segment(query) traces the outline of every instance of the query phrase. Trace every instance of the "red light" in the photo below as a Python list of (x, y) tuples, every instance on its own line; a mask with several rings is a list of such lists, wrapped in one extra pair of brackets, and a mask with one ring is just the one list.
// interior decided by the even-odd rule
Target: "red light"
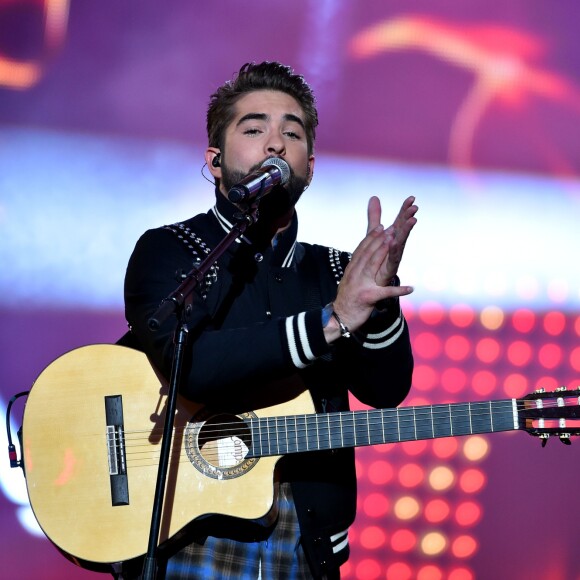
[(364, 578), (369, 580), (373, 580), (377, 579), (381, 577), (381, 565), (377, 560), (368, 558), (361, 561), (356, 567), (356, 578)]
[(398, 473), (399, 481), (404, 487), (414, 487), (418, 485), (423, 481), (424, 477), (424, 470), (419, 465), (410, 463), (405, 465), (401, 467)]
[(540, 364), (544, 367), (548, 369), (553, 369), (561, 364), (562, 358), (562, 350), (558, 345), (554, 344), (546, 344), (540, 348), (538, 353), (538, 357)]
[(442, 459), (446, 459), (452, 457), (456, 453), (458, 448), (458, 444), (457, 439), (453, 438), (442, 438), (444, 439), (433, 440), (433, 452), (438, 458)]
[(373, 461), (371, 465), (369, 465), (367, 472), (367, 476), (370, 482), (377, 485), (383, 485), (388, 482), (392, 480), (394, 473), (393, 469), (390, 463), (382, 460), (376, 460), (378, 461)]
[(412, 571), (411, 567), (407, 564), (403, 562), (398, 562), (391, 565), (387, 568), (386, 576), (387, 580), (410, 580), (412, 577)]
[(427, 449), (428, 442), (423, 440), (415, 441), (403, 442), (400, 446), (405, 453), (410, 456), (417, 456), (423, 453)]
[(472, 571), (466, 568), (456, 568), (449, 572), (448, 580), (474, 580), (474, 575)]
[(366, 549), (376, 549), (382, 547), (386, 542), (386, 535), (384, 531), (380, 527), (376, 526), (370, 526), (365, 528), (361, 531), (359, 539), (360, 545)]
[(522, 333), (526, 333), (532, 330), (535, 324), (536, 320), (536, 316), (533, 311), (526, 309), (521, 309), (514, 312), (512, 316), (512, 324), (514, 328), (518, 331)]
[(424, 302), (419, 309), (419, 317), (425, 324), (432, 325), (436, 325), (442, 322), (444, 315), (444, 311), (443, 307), (439, 304), (434, 302)]
[(524, 366), (529, 363), (532, 355), (532, 350), (530, 344), (526, 342), (522, 341), (515, 341), (510, 344), (507, 350), (507, 355), (508, 359), (513, 365), (518, 366)]
[(469, 355), (471, 348), (470, 342), (464, 336), (458, 335), (453, 335), (445, 343), (445, 353), (451, 360), (458, 361), (464, 360)]
[(456, 557), (461, 558), (467, 558), (473, 555), (477, 549), (477, 542), (473, 537), (466, 535), (460, 536), (453, 541), (452, 546), (452, 552)]
[(500, 346), (498, 341), (490, 338), (484, 338), (477, 343), (476, 350), (476, 354), (479, 359), (483, 362), (490, 363), (494, 362), (498, 357), (500, 353)]
[(442, 580), (443, 576), (442, 570), (438, 567), (434, 565), (426, 565), (419, 570), (417, 574), (417, 580)]
[(554, 311), (546, 314), (544, 318), (544, 328), (547, 333), (553, 336), (559, 335), (564, 331), (566, 324), (566, 319), (565, 315), (561, 312)]
[(413, 375), (413, 387), (421, 391), (427, 391), (432, 389), (438, 384), (438, 376), (433, 367), (426, 365), (418, 365), (414, 368)]
[(411, 531), (407, 529), (401, 529), (394, 532), (391, 538), (391, 545), (392, 549), (398, 552), (406, 552), (411, 550), (416, 546), (417, 540), (416, 535)]
[(475, 318), (475, 314), (472, 308), (467, 305), (460, 305), (452, 306), (449, 312), (449, 318), (454, 325), (461, 328), (465, 328), (473, 324)]
[(517, 398), (522, 396), (526, 394), (529, 389), (529, 383), (527, 377), (516, 373), (508, 375), (505, 379), (504, 384), (504, 390), (507, 395), (512, 398)]
[(380, 517), (385, 515), (389, 510), (390, 506), (389, 501), (385, 495), (381, 493), (372, 493), (364, 498), (363, 505), (363, 510), (366, 515), (370, 517)]
[(465, 388), (467, 381), (466, 373), (460, 369), (456, 368), (449, 368), (443, 372), (441, 378), (441, 382), (444, 389), (448, 392), (452, 393), (456, 393), (461, 391)]
[(445, 520), (449, 516), (450, 510), (449, 503), (441, 499), (435, 499), (428, 502), (425, 507), (424, 511), (424, 515), (426, 520), (431, 523), (439, 523)]
[(495, 389), (497, 385), (497, 377), (492, 372), (488, 371), (478, 371), (473, 375), (472, 380), (472, 387), (474, 391), (478, 394), (482, 396), (487, 396), (492, 393)]
[(573, 350), (572, 351), (570, 355), (570, 364), (573, 369), (578, 372), (580, 372), (580, 347), (578, 347)]
[(485, 475), (481, 470), (473, 468), (475, 469), (469, 469), (461, 474), (459, 483), (460, 487), (464, 492), (469, 493), (474, 493), (480, 491), (483, 487), (485, 483)]
[(428, 359), (433, 359), (441, 355), (442, 347), (441, 341), (437, 335), (429, 332), (423, 332), (416, 336), (413, 345), (413, 349), (418, 356)]
[(458, 524), (465, 527), (474, 525), (481, 519), (482, 511), (479, 505), (474, 502), (468, 501), (460, 504), (457, 508), (455, 514), (455, 518)]

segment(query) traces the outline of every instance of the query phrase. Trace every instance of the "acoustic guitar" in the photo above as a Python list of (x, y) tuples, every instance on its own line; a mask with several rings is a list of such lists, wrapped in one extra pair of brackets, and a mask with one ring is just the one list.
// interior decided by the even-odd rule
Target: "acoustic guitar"
[[(32, 509), (44, 533), (69, 559), (86, 568), (134, 559), (147, 553), (167, 390), (142, 352), (120, 346), (103, 344), (81, 347), (58, 358), (43, 371), (34, 384), (27, 401), (23, 420), (23, 449), (27, 488)], [(288, 402), (236, 415), (215, 411), (178, 397), (160, 537), (161, 545), (175, 538), (191, 522), (207, 514), (220, 514), (258, 520), (271, 510), (274, 499), (274, 468), (281, 456), (292, 453), (515, 430), (524, 430), (545, 440), (555, 434), (565, 442), (580, 432), (573, 424), (580, 417), (579, 390), (568, 391), (563, 388), (552, 393), (537, 392), (524, 398), (321, 414), (316, 414), (308, 392), (303, 392)]]

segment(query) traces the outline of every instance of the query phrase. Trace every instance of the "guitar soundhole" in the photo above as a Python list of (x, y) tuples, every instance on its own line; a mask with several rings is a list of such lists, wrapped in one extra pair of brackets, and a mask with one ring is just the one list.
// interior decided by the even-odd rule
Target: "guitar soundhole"
[(243, 475), (256, 464), (257, 459), (253, 457), (247, 457), (252, 444), (250, 428), (245, 420), (256, 416), (252, 413), (245, 413), (239, 416), (224, 413), (212, 414), (204, 409), (193, 418), (187, 425), (184, 438), (186, 453), (192, 464), (205, 475), (217, 479), (229, 479), (239, 477)]

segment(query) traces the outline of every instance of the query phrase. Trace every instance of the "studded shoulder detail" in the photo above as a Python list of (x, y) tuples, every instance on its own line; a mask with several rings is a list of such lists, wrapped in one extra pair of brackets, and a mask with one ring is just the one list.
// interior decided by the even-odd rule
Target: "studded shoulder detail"
[(337, 286), (340, 282), (344, 274), (344, 269), (347, 265), (342, 263), (341, 256), (347, 257), (347, 264), (351, 260), (352, 254), (345, 252), (341, 252), (334, 248), (328, 248), (328, 255), (331, 269), (335, 279)]
[[(211, 250), (198, 234), (194, 232), (187, 226), (184, 223), (181, 222), (164, 226), (164, 228), (174, 233), (177, 237), (191, 253), (193, 257), (193, 265), (201, 263), (204, 257), (209, 254)], [(204, 277), (204, 281), (201, 285), (200, 289), (201, 297), (205, 300), (212, 285), (216, 283), (219, 270), (219, 265), (214, 263)]]

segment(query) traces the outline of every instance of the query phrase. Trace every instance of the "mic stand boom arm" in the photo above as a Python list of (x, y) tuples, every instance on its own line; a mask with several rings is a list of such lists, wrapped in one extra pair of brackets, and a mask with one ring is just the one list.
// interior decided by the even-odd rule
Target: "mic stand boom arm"
[(151, 523), (147, 553), (144, 560), (142, 580), (155, 580), (157, 572), (157, 550), (171, 445), (177, 396), (188, 330), (185, 320), (184, 311), (185, 301), (202, 280), (211, 267), (232, 244), (235, 240), (241, 236), (249, 226), (257, 222), (258, 216), (258, 200), (246, 207), (234, 217), (239, 221), (224, 238), (206, 257), (199, 265), (194, 266), (177, 289), (164, 299), (157, 310), (147, 323), (151, 331), (156, 331), (174, 313), (178, 320), (174, 336), (174, 351), (167, 398), (167, 405), (152, 513)]

